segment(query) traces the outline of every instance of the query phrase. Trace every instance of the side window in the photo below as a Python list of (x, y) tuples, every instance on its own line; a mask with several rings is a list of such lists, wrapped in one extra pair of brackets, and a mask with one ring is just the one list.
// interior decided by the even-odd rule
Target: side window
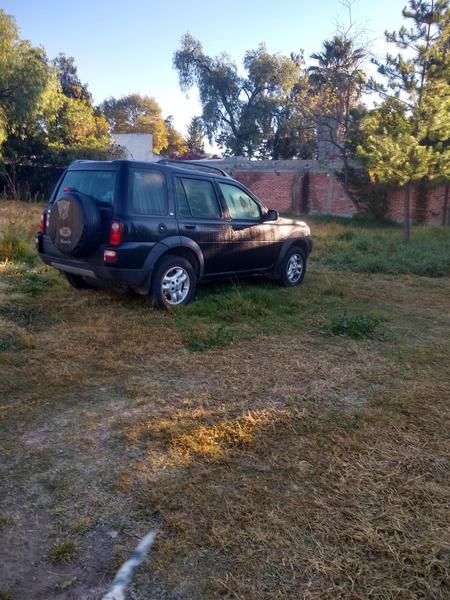
[(219, 219), (222, 217), (219, 203), (213, 186), (211, 182), (206, 180), (183, 178), (176, 178), (177, 214), (180, 216), (199, 218)]
[(261, 211), (259, 205), (245, 192), (236, 186), (230, 184), (220, 183), (219, 185), (232, 219), (243, 220), (259, 220), (261, 217)]
[(130, 169), (129, 176), (129, 180), (131, 204), (131, 209), (134, 213), (138, 214), (154, 216), (163, 216), (168, 214), (168, 206), (164, 178), (163, 174), (156, 170), (138, 169)]
[(183, 217), (192, 217), (191, 212), (184, 187), (182, 181), (177, 177), (176, 179), (175, 177), (176, 193), (177, 215)]

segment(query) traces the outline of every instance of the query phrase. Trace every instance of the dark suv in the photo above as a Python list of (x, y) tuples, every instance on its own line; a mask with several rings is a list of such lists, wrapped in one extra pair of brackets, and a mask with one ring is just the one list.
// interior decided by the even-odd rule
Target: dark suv
[(250, 191), (219, 169), (196, 163), (164, 160), (154, 163), (119, 160), (111, 162), (77, 161), (71, 164), (61, 177), (41, 218), (40, 231), (37, 235), (37, 247), (42, 260), (62, 272), (73, 287), (80, 288), (95, 287), (99, 285), (124, 286), (151, 297), (157, 306), (186, 304), (193, 298), (198, 281), (235, 275), (265, 275), (278, 279), (284, 286), (296, 286), (304, 280), (307, 259), (312, 249), (309, 227), (302, 222), (280, 218), (276, 210), (268, 210)]

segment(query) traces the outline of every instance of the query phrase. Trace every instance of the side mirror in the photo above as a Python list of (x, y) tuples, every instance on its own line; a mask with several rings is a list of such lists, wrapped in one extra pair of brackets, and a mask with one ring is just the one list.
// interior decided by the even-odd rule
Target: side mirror
[(269, 209), (268, 212), (263, 215), (263, 221), (277, 221), (279, 218), (279, 214), (277, 210), (273, 209)]

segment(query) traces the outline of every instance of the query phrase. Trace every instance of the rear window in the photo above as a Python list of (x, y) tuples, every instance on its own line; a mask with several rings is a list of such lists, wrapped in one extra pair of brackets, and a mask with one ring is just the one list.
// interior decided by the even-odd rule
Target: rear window
[(59, 188), (59, 192), (68, 191), (78, 191), (89, 196), (99, 202), (113, 204), (114, 191), (117, 171), (102, 171), (87, 170), (85, 171), (77, 170), (75, 171), (67, 171)]
[(130, 169), (130, 194), (133, 212), (137, 214), (153, 216), (163, 216), (168, 214), (168, 206), (165, 188), (165, 179), (163, 174), (159, 171), (146, 169)]
[(183, 217), (189, 217), (211, 219), (221, 219), (221, 211), (212, 182), (206, 180), (182, 178), (180, 179), (176, 178), (177, 215)]

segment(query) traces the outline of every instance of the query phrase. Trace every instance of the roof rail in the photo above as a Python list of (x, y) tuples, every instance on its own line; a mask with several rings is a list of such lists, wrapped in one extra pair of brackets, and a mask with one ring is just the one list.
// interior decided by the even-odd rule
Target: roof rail
[(158, 164), (167, 164), (180, 165), (182, 168), (187, 166), (188, 167), (195, 168), (195, 170), (202, 170), (213, 171), (217, 172), (226, 177), (230, 177), (228, 173), (218, 167), (214, 167), (209, 165), (202, 164), (197, 162), (173, 159), (165, 159), (165, 158), (157, 161)]

